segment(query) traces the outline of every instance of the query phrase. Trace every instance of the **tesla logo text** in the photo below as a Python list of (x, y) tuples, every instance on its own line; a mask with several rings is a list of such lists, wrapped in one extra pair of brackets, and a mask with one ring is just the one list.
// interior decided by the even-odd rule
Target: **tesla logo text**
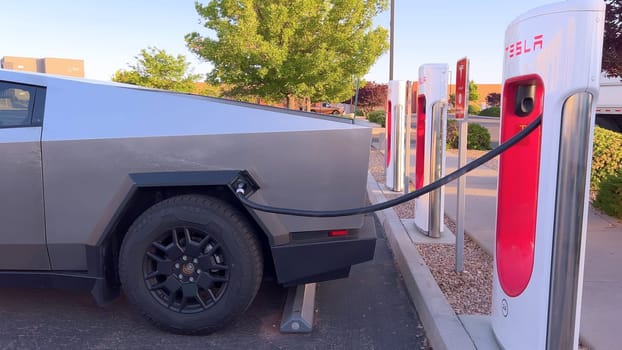
[(530, 40), (524, 40), (515, 42), (506, 47), (505, 50), (507, 53), (509, 58), (513, 58), (516, 57), (543, 49), (543, 34), (537, 35), (532, 39)]

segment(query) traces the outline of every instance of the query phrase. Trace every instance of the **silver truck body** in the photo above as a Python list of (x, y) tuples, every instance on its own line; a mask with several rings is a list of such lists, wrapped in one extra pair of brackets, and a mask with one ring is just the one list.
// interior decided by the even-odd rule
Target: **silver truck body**
[[(124, 234), (123, 221), (135, 195), (142, 189), (156, 188), (181, 190), (186, 193), (212, 186), (226, 186), (235, 172), (246, 171), (260, 187), (251, 199), (257, 202), (280, 207), (319, 210), (343, 209), (365, 205), (365, 190), (371, 133), (369, 128), (352, 125), (342, 119), (205, 97), (138, 88), (132, 86), (0, 70), (0, 87), (22, 87), (29, 91), (34, 114), (29, 125), (11, 125), (11, 116), (2, 124), (2, 94), (0, 104), (0, 270), (39, 274), (62, 271), (102, 280), (106, 268), (100, 267), (110, 258), (111, 237)], [(277, 253), (279, 248), (302, 246), (294, 243), (296, 234), (341, 230), (362, 230), (365, 221), (363, 216), (320, 219), (270, 214), (249, 210), (249, 214), (265, 235), (272, 253), (278, 280), (283, 283), (295, 283), (323, 279), (332, 273), (373, 257), (373, 243), (358, 252), (319, 257), (316, 261), (292, 261), (288, 254)], [(371, 242), (372, 238), (355, 236), (338, 242), (354, 247), (362, 241)], [(292, 272), (297, 262), (307, 266), (307, 272)], [(318, 238), (311, 242), (320, 246), (331, 243)]]

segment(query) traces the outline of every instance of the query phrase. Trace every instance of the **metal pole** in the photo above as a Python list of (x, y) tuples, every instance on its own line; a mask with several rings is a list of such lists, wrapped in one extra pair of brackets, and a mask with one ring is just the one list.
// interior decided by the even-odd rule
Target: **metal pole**
[[(450, 100), (452, 92), (451, 86), (452, 84), (452, 71), (450, 70), (448, 71), (449, 77), (449, 86), (448, 101)], [(452, 107), (455, 107), (455, 97), (454, 99), (454, 104), (453, 102)]]
[(396, 104), (393, 108), (394, 121), (395, 127), (394, 143), (393, 145), (395, 152), (394, 151), (395, 162), (393, 182), (394, 186), (393, 191), (398, 192), (403, 191), (404, 177), (404, 163), (403, 161), (405, 153), (405, 132), (404, 110), (404, 106), (400, 104)]
[[(465, 199), (466, 175), (461, 177), (458, 179), (457, 190), (457, 218), (456, 243), (455, 247), (456, 251), (456, 257), (455, 268), (456, 272), (462, 272), (464, 269), (464, 243)], [(468, 122), (466, 118), (459, 121), (459, 142), (458, 165), (458, 169), (466, 165), (466, 157), (468, 126)]]
[(389, 75), (389, 81), (393, 80), (393, 76), (394, 56), (394, 16), (395, 0), (391, 0), (390, 3), (391, 3), (390, 16), (390, 54)]
[[(466, 179), (466, 175), (459, 177), (457, 184), (457, 213), (455, 255), (455, 272), (462, 272), (464, 269), (464, 237), (465, 231), (464, 227), (465, 219), (465, 201)], [(463, 119), (459, 121), (459, 134), (458, 157), (458, 168), (463, 168), (466, 164), (467, 145), (468, 133), (468, 116), (469, 94), (469, 62), (467, 59), (467, 67), (465, 67), (466, 73), (464, 91), (464, 103), (465, 109)], [(457, 104), (458, 85), (456, 81), (454, 100), (454, 104)], [(459, 72), (455, 73), (458, 77)]]
[(553, 241), (550, 293), (547, 336), (547, 349), (570, 349), (577, 345), (573, 342), (577, 338), (578, 326), (578, 311), (581, 295), (583, 271), (581, 267), (584, 251), (584, 234), (586, 214), (586, 192), (590, 162), (590, 126), (593, 121), (590, 116), (592, 105), (592, 94), (583, 92), (575, 94), (566, 100), (562, 113), (560, 145), (558, 166)]
[[(405, 132), (404, 145), (404, 183), (403, 188), (405, 194), (409, 193), (410, 189), (410, 167), (411, 145), (411, 126), (412, 121), (411, 116), (412, 112), (411, 108), (412, 104), (412, 100), (413, 86), (412, 81), (407, 81), (406, 86), (406, 98), (404, 112), (404, 128)], [(414, 183), (414, 179), (411, 181)]]
[[(444, 104), (440, 102), (434, 104), (432, 110), (432, 124), (430, 162), (430, 183), (434, 182), (442, 177), (443, 151), (443, 128), (442, 124)], [(430, 193), (429, 202), (429, 225), (428, 236), (435, 238), (440, 238), (442, 219), (440, 214), (441, 210), (442, 193), (441, 188), (439, 188)]]

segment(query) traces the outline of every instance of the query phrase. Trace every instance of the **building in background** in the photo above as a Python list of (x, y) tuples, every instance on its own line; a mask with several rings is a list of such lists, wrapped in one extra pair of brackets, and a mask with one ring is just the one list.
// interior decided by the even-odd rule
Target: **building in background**
[(16, 70), (51, 74), (84, 78), (84, 61), (76, 59), (56, 58), (34, 58), (24, 57), (4, 56), (0, 61), (0, 67), (4, 69)]

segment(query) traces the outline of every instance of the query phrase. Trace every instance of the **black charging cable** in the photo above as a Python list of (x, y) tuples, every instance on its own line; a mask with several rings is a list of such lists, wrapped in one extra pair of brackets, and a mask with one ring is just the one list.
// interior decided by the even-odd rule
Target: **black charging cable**
[(394, 199), (373, 205), (369, 206), (342, 210), (320, 211), (282, 208), (269, 206), (253, 202), (246, 198), (243, 183), (239, 183), (236, 193), (241, 202), (245, 205), (253, 209), (264, 212), (296, 216), (311, 217), (338, 217), (364, 214), (386, 209), (406, 202), (437, 189), (446, 184), (466, 174), (504, 152), (525, 138), (541, 124), (542, 116), (540, 115), (535, 119), (526, 127), (507, 141), (461, 168), (419, 189)]

